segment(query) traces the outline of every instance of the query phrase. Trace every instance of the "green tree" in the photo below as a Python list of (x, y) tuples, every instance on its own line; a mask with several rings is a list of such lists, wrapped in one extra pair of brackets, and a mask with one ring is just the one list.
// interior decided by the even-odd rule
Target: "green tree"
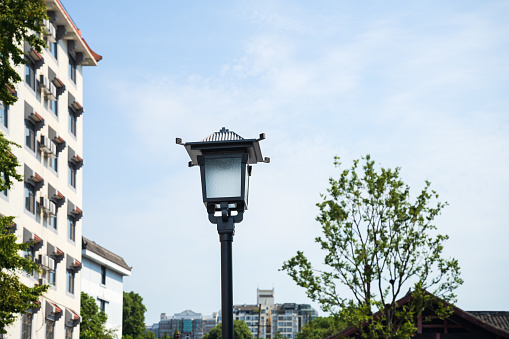
[[(248, 326), (243, 320), (234, 320), (233, 326), (234, 328), (234, 339), (251, 339), (253, 338)], [(222, 324), (220, 323), (210, 330), (207, 334), (203, 336), (203, 339), (222, 339)]]
[(0, 25), (1, 29), (0, 40), (0, 101), (10, 106), (18, 100), (11, 92), (9, 88), (14, 89), (16, 84), (21, 81), (21, 77), (15, 69), (16, 66), (26, 63), (24, 58), (23, 41), (27, 42), (40, 53), (45, 46), (44, 41), (37, 36), (42, 34), (42, 28), (41, 24), (43, 19), (47, 18), (45, 0), (2, 0), (0, 3)]
[[(0, 220), (0, 328), (0, 333), (6, 333), (6, 327), (14, 322), (17, 316), (25, 312), (31, 308), (35, 308), (39, 307), (37, 303), (39, 299), (48, 288), (48, 285), (29, 287), (20, 282), (20, 273), (24, 271), (27, 275), (32, 275), (35, 271), (40, 272), (39, 268), (37, 264), (31, 260), (20, 255), (25, 250), (31, 245), (27, 243), (18, 243), (12, 228), (14, 217), (2, 216)], [(11, 146), (20, 146), (8, 140), (0, 132), (0, 191), (12, 188), (13, 180), (21, 182), (22, 178), (16, 171), (18, 164), (16, 158), (11, 152)]]
[(337, 317), (332, 316), (328, 317), (319, 317), (309, 322), (303, 327), (301, 332), (297, 333), (297, 339), (322, 339), (330, 336), (341, 331), (346, 328), (344, 321), (343, 321)]
[(138, 294), (131, 291), (130, 293), (123, 292), (123, 318), (122, 329), (123, 335), (127, 336), (130, 335), (133, 339), (142, 338), (145, 331), (145, 323), (144, 325), (146, 308), (143, 303), (143, 298)]
[(114, 331), (106, 328), (107, 316), (104, 312), (100, 311), (98, 306), (94, 298), (83, 292), (81, 292), (81, 305), (80, 312), (82, 320), (80, 326), (80, 339), (110, 339), (114, 338)]
[[(438, 202), (438, 194), (431, 189), (428, 181), (415, 199), (411, 199), (410, 188), (400, 178), (400, 169), (377, 169), (368, 154), (362, 169), (358, 169), (359, 159), (349, 169), (339, 170), (339, 179), (330, 178), (328, 194), (322, 195), (323, 201), (317, 204), (320, 210), (317, 220), (321, 223), (323, 236), (315, 239), (325, 253), (325, 269), (316, 270), (301, 251), (282, 266), (298, 285), (305, 288), (308, 296), (319, 303), (322, 309), (340, 317), (350, 326), (355, 326), (364, 338), (409, 338), (416, 330), (416, 317), (432, 305), (436, 307), (434, 316), (443, 318), (451, 311), (442, 301), (454, 302), (455, 298), (453, 291), (462, 283), (457, 260), (443, 257), (443, 244), (448, 237), (437, 233), (434, 221), (446, 204)], [(338, 290), (338, 284), (346, 286), (352, 295), (346, 299)], [(413, 298), (403, 305), (397, 303), (411, 289)], [(335, 166), (341, 168), (339, 158), (335, 158)], [(426, 291), (433, 293), (438, 299)]]

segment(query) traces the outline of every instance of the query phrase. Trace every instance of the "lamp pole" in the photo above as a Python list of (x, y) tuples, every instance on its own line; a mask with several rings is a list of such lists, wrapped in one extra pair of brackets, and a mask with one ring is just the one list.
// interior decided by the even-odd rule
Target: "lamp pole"
[(245, 139), (223, 127), (219, 132), (213, 133), (199, 142), (183, 143), (181, 139), (177, 138), (176, 143), (185, 146), (191, 159), (189, 167), (200, 165), (201, 174), (203, 201), (207, 209), (209, 221), (216, 225), (221, 245), (221, 297), (222, 319), (222, 339), (233, 339), (233, 284), (232, 261), (232, 244), (235, 231), (235, 223), (240, 223), (243, 219), (244, 212), (247, 208), (249, 185), (249, 177), (251, 173), (251, 164), (259, 162), (269, 163), (271, 159), (262, 157), (259, 142), (265, 138), (264, 133), (260, 134), (260, 139)]

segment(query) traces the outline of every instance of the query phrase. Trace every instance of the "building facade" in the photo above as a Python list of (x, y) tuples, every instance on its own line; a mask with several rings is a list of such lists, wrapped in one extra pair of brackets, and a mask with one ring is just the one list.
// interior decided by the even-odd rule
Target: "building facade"
[(86, 293), (95, 299), (101, 311), (105, 312), (107, 316), (107, 320), (106, 327), (113, 330), (118, 339), (122, 337), (123, 288), (123, 277), (131, 275), (131, 268), (125, 262), (123, 258), (115, 254), (83, 236), (82, 241), (82, 263), (83, 267), (81, 271), (81, 291)]
[(24, 176), (24, 182), (15, 182), (11, 190), (0, 192), (0, 214), (15, 216), (15, 233), (20, 241), (29, 242), (31, 246), (24, 255), (40, 265), (43, 273), (32, 276), (22, 275), (21, 280), (25, 285), (48, 284), (50, 288), (40, 302), (40, 307), (22, 315), (8, 330), (7, 338), (79, 338), (79, 328), (81, 257), (82, 209), (83, 123), (83, 66), (96, 66), (101, 57), (93, 52), (81, 36), (81, 32), (58, 0), (46, 0), (49, 20), (43, 22), (45, 32), (43, 37), (49, 47), (40, 54), (25, 42), (21, 42), (27, 64), (18, 66), (17, 70), (23, 79), (12, 92), (19, 98), (13, 106), (0, 105), (0, 133), (23, 147), (12, 150), (20, 165), (20, 171)]
[(312, 320), (318, 317), (318, 313), (309, 304), (299, 304), (293, 303), (275, 304), (274, 289), (268, 290), (263, 290), (257, 289), (257, 305), (234, 305), (234, 320), (244, 320), (249, 328), (254, 338), (274, 338), (278, 331), (283, 337), (290, 338), (296, 338), (297, 333), (301, 332), (303, 326)]
[[(254, 338), (274, 338), (278, 331), (285, 338), (295, 338), (305, 324), (318, 317), (318, 313), (309, 304), (297, 304), (293, 303), (275, 304), (274, 289), (268, 290), (263, 290), (257, 289), (257, 304), (234, 305), (233, 316), (234, 320), (244, 321), (247, 325)], [(214, 327), (221, 322), (221, 311), (213, 313), (212, 316), (201, 316), (201, 314), (190, 311), (186, 311), (169, 318), (163, 312), (160, 322), (147, 327), (147, 330), (154, 332), (157, 338), (163, 337), (165, 333), (173, 337), (174, 330), (179, 330), (182, 339), (199, 339), (210, 331)], [(185, 328), (181, 319), (183, 315), (187, 315), (188, 323), (188, 329), (192, 326), (196, 330), (184, 332)], [(193, 324), (189, 323), (189, 319), (193, 319)]]

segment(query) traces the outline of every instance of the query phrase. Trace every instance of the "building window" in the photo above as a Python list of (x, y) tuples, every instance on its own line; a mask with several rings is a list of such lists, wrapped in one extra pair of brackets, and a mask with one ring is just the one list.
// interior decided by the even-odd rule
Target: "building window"
[(73, 187), (74, 188), (76, 188), (76, 176), (77, 172), (76, 167), (73, 163), (70, 162), (68, 163), (69, 167), (69, 185)]
[(35, 213), (35, 190), (34, 186), (28, 183), (25, 183), (25, 209), (32, 213)]
[(22, 325), (21, 338), (24, 339), (31, 339), (32, 337), (32, 323), (33, 315), (30, 313), (24, 313), (22, 316)]
[(76, 136), (77, 134), (77, 117), (75, 113), (69, 108), (69, 131), (72, 135)]
[(58, 152), (57, 154), (56, 152), (55, 157), (50, 157), (48, 161), (49, 163), (50, 168), (51, 168), (56, 172), (58, 172)]
[(67, 326), (65, 326), (65, 339), (72, 339), (73, 333), (73, 327)]
[(74, 271), (68, 270), (67, 273), (67, 292), (73, 294), (74, 294), (74, 285), (75, 275)]
[(35, 71), (34, 64), (27, 58), (26, 57), (25, 72), (25, 81), (35, 92)]
[(52, 228), (56, 230), (57, 228), (57, 216), (55, 212), (55, 215), (50, 215), (49, 218), (49, 224)]
[(75, 241), (76, 222), (72, 217), (68, 217), (68, 237), (70, 240)]
[(46, 339), (54, 339), (54, 324), (55, 324), (54, 320), (46, 319)]
[(48, 284), (56, 286), (56, 271), (54, 270), (49, 270), (48, 273)]
[(74, 58), (69, 54), (69, 77), (75, 84), (76, 82), (76, 62)]
[(53, 58), (58, 59), (58, 47), (57, 49), (58, 43), (56, 42), (51, 42), (49, 48), (50, 46), (50, 53), (55, 57)]
[(0, 124), (6, 128), (8, 128), (8, 116), (9, 106), (4, 104), (0, 103)]
[[(3, 185), (5, 182), (5, 174), (6, 173), (2, 172), (0, 174), (0, 179), (2, 182)], [(6, 189), (2, 191), (1, 190), (1, 194), (6, 195), (4, 196), (8, 196), (8, 190)]]
[(50, 111), (54, 113), (57, 117), (58, 115), (58, 99), (54, 101), (53, 100), (49, 100), (49, 107)]
[(35, 125), (31, 122), (27, 120), (25, 120), (25, 128), (26, 144), (31, 150), (35, 152), (36, 142), (36, 138)]
[(106, 285), (106, 267), (102, 266), (101, 267), (101, 284)]
[(105, 300), (101, 299), (98, 298), (100, 309), (103, 312), (105, 312), (106, 304), (107, 302)]

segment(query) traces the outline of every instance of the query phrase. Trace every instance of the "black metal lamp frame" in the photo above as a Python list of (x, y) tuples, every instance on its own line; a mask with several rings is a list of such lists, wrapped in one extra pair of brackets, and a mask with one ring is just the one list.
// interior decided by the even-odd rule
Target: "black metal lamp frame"
[[(233, 284), (232, 261), (232, 244), (235, 231), (235, 223), (242, 222), (244, 212), (247, 208), (249, 186), (249, 178), (252, 168), (249, 164), (260, 162), (270, 163), (270, 159), (262, 157), (259, 142), (265, 138), (265, 134), (260, 134), (260, 139), (244, 139), (237, 135), (235, 139), (228, 139), (227, 133), (231, 133), (223, 127), (217, 138), (207, 138), (200, 142), (183, 143), (181, 138), (176, 138), (176, 143), (185, 146), (191, 159), (189, 166), (200, 165), (203, 201), (207, 209), (209, 222), (217, 225), (217, 230), (221, 244), (221, 293), (222, 315), (222, 339), (233, 339)], [(237, 197), (208, 198), (206, 193), (205, 158), (224, 158), (226, 157), (241, 157), (241, 195)]]

